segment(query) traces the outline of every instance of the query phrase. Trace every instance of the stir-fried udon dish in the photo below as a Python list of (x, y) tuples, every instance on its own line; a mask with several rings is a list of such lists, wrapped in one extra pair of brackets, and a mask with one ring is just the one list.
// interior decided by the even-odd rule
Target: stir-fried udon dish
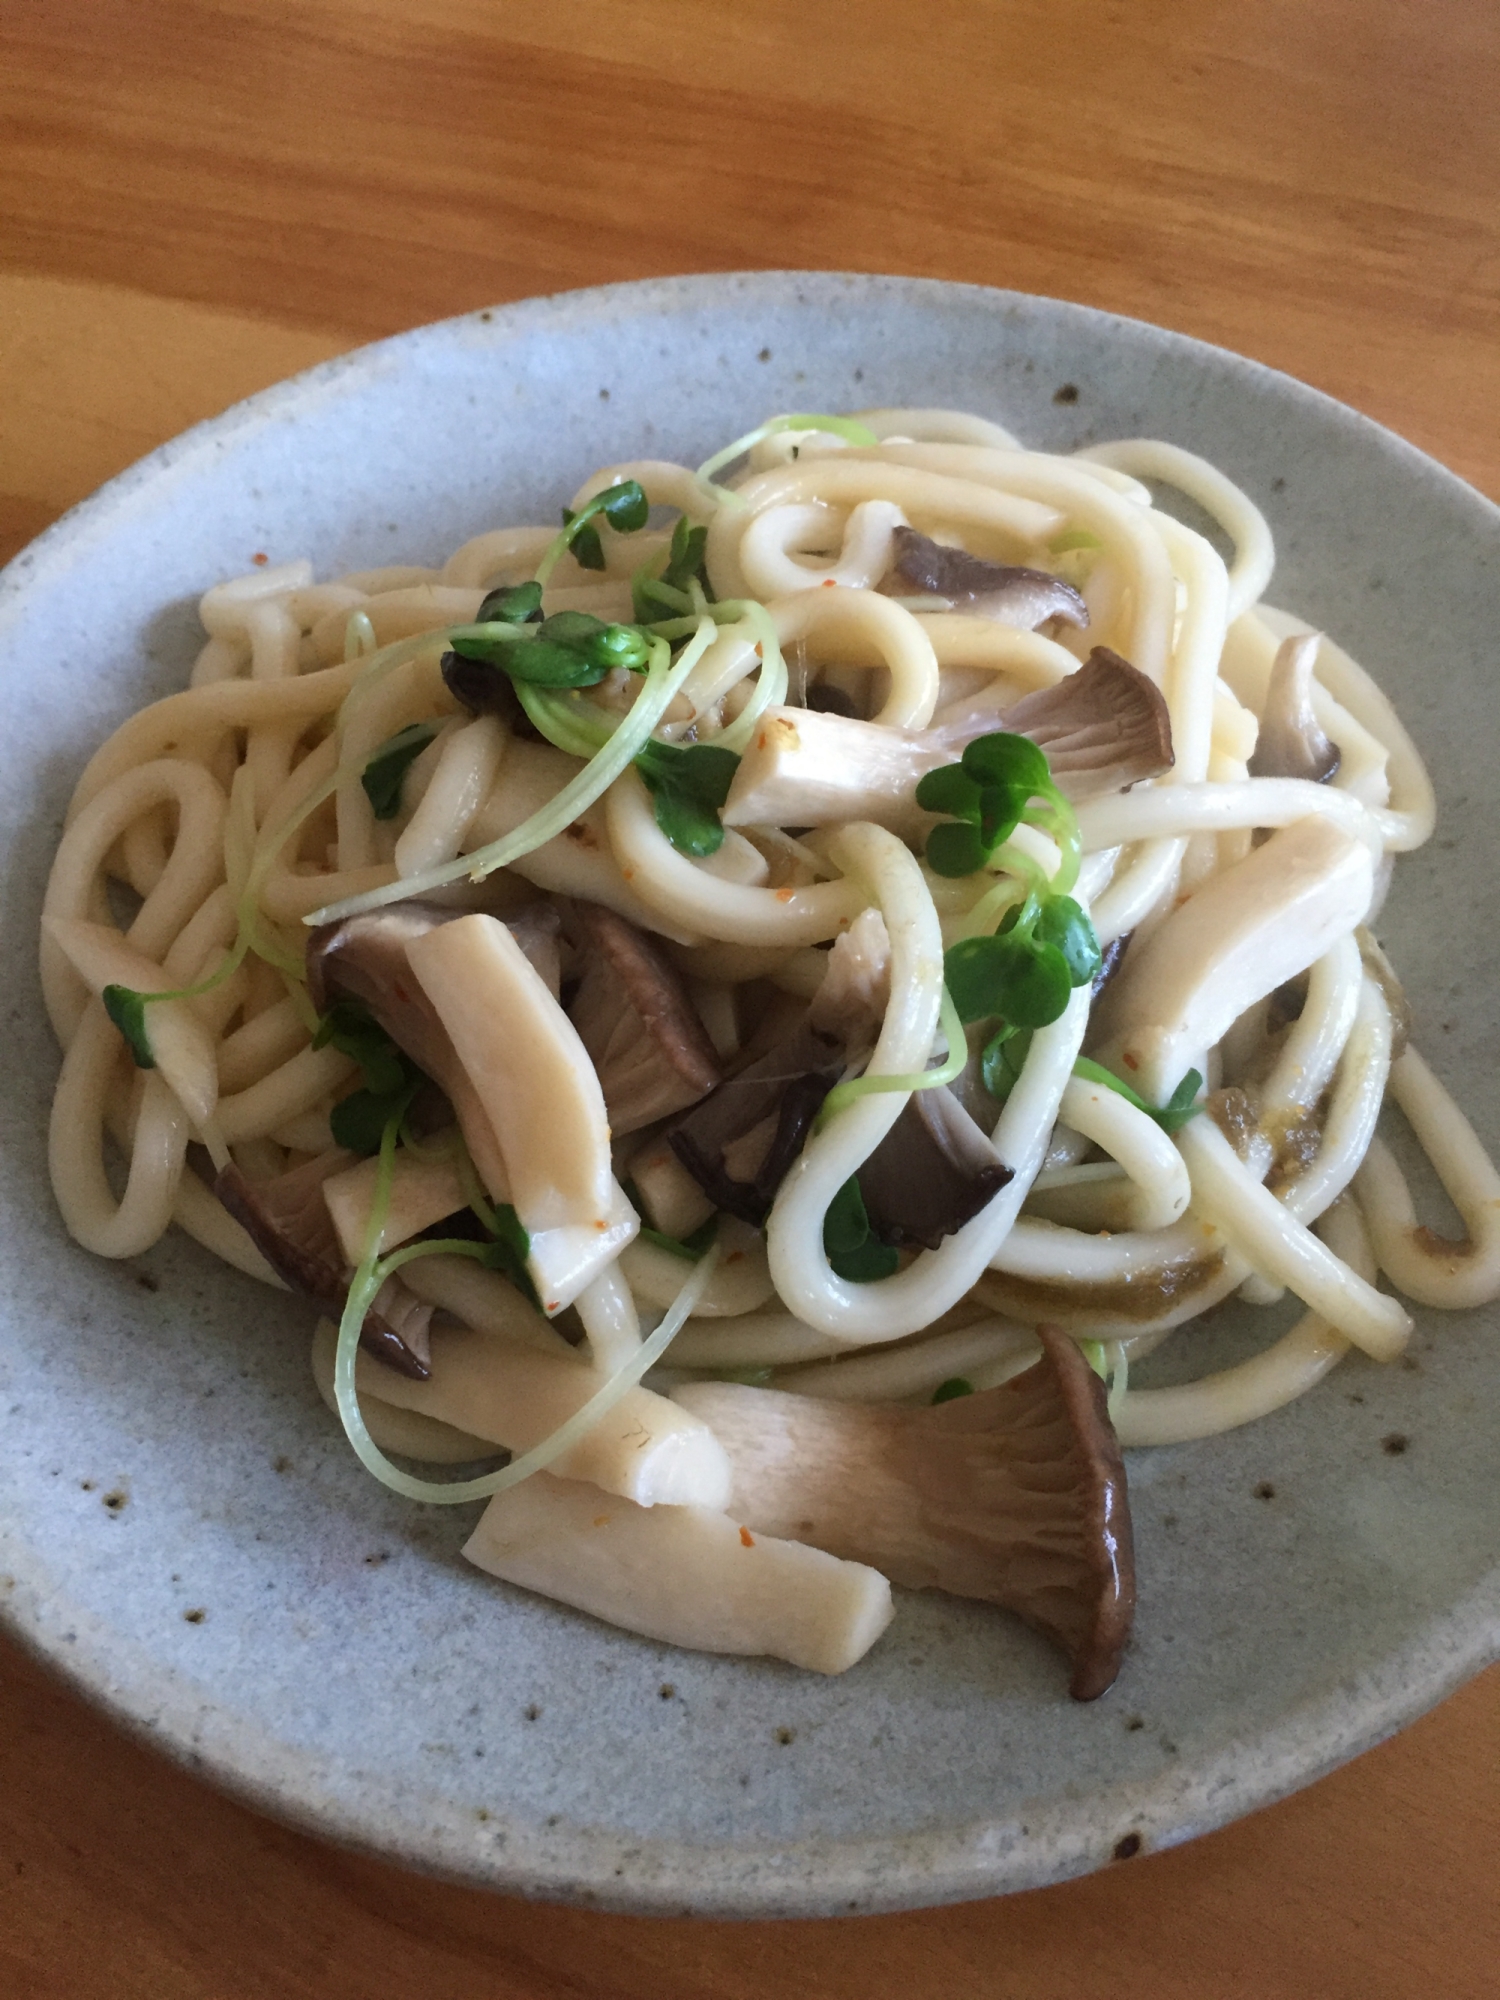
[[(991, 422), (943, 410), (776, 417), (695, 469), (653, 460), (604, 467), (547, 524), (495, 527), (431, 568), (387, 568), (319, 580), (308, 561), (274, 561), (207, 589), (192, 684), (126, 720), (83, 771), (45, 897), (41, 978), (64, 1055), (51, 1124), (51, 1179), (71, 1235), (100, 1256), (136, 1257), (174, 1223), (240, 1271), (289, 1291), (318, 1387), (368, 1472), (412, 1500), (483, 1505), (464, 1553), (493, 1575), (664, 1642), (844, 1671), (892, 1619), (892, 1584), (943, 1590), (1017, 1613), (1062, 1650), (1080, 1699), (1109, 1687), (1129, 1636), (1135, 1584), (1123, 1448), (1207, 1438), (1308, 1394), (1351, 1348), (1390, 1363), (1410, 1335), (1407, 1305), (1471, 1307), (1500, 1293), (1500, 1179), (1423, 1055), (1376, 927), (1395, 859), (1432, 833), (1434, 796), (1415, 748), (1383, 693), (1337, 642), (1267, 604), (1273, 537), (1255, 505), (1214, 467), (1164, 442), (1119, 442), (1065, 457), (1028, 451)], [(1303, 1312), (1244, 1361), (1144, 1388), (1136, 1364), (1232, 1297), (1268, 1309), (1290, 1294)], [(1377, 1116), (1402, 1115), (1463, 1223), (1459, 1238), (1424, 1225)], [(1215, 524), (1203, 535), (1156, 502), (1177, 492)]]

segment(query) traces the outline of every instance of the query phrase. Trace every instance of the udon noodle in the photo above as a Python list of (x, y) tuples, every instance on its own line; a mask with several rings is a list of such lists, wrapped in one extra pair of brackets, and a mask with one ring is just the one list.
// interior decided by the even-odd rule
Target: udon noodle
[[(1038, 1325), (1065, 1330), (1109, 1384), (1109, 1418), (1126, 1447), (1194, 1440), (1256, 1419), (1308, 1392), (1354, 1347), (1388, 1362), (1411, 1324), (1378, 1275), (1424, 1306), (1471, 1307), (1500, 1293), (1500, 1181), (1465, 1118), (1413, 1045), (1402, 991), (1371, 933), (1394, 861), (1433, 832), (1433, 788), (1393, 706), (1348, 652), (1266, 603), (1274, 546), (1260, 511), (1216, 468), (1165, 442), (1124, 441), (1065, 456), (1025, 450), (992, 422), (944, 410), (776, 419), (695, 470), (651, 459), (603, 467), (572, 496), (570, 528), (502, 527), (465, 542), (440, 568), (385, 567), (318, 582), (308, 561), (269, 563), (207, 591), (192, 685), (126, 720), (79, 779), (45, 899), (42, 983), (64, 1057), (50, 1128), (52, 1185), (73, 1238), (104, 1257), (138, 1257), (174, 1223), (242, 1272), (312, 1292), (344, 1326), (320, 1331), (318, 1375), (370, 1469), (416, 1498), (506, 1496), (509, 1543), (486, 1566), (665, 1637), (847, 1665), (889, 1614), (853, 1584), (845, 1646), (631, 1607), (666, 1528), (598, 1582), (567, 1581), (600, 1493), (726, 1521), (727, 1489), (694, 1439), (767, 1388), (827, 1405), (924, 1410), (1019, 1379), (1038, 1357)], [(984, 743), (1012, 744), (1088, 674), (1149, 683), (1169, 745), (1151, 768), (1125, 769), (1109, 716), (1047, 722), (1029, 808), (997, 837), (974, 799)], [(1130, 1364), (1232, 1295), (1267, 1308), (1290, 1292), (1306, 1310), (1251, 1359), (1172, 1388), (1138, 1387)], [(444, 1095), (347, 942), (417, 909), (409, 957), (457, 1063)], [(746, 1130), (693, 1139), (703, 1111), (804, 1033), (830, 1035), (838, 985), (842, 1041), (794, 1117), (787, 1093)], [(887, 1148), (941, 1097), (961, 1127), (952, 1213), (914, 1220)], [(1075, 967), (1051, 1006), (958, 1004), (958, 965), (1029, 951)], [(1467, 1231), (1455, 1242), (1424, 1227), (1376, 1117), (1395, 1103)], [(311, 1188), (332, 1299), (274, 1252), (273, 1191)], [(624, 1398), (668, 1466), (651, 1488), (603, 1437)], [(453, 1485), (402, 1471), (387, 1455), (458, 1464), (500, 1446), (511, 1464)], [(543, 1465), (578, 1521), (520, 1519), (519, 1479)], [(620, 1040), (677, 1009), (676, 1045), (660, 1075)], [(402, 1374), (355, 1350), (372, 1300)], [(1185, 495), (1214, 525), (1212, 540), (1155, 503), (1153, 489)], [(719, 1554), (670, 1557), (713, 1600)], [(824, 1557), (815, 1596), (860, 1565)]]

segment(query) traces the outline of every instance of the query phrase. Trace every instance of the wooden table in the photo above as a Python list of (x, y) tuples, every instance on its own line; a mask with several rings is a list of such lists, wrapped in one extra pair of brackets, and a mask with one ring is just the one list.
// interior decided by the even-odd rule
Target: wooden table
[[(35, 0), (6, 9), (0, 78), (9, 135), (0, 156), (0, 554), (7, 555), (103, 478), (188, 423), (283, 375), (367, 338), (483, 304), (600, 281), (687, 270), (784, 265), (922, 273), (1050, 293), (1156, 320), (1259, 357), (1358, 405), (1500, 496), (1500, 122), (1494, 116), (1500, 13), (1474, 0), (1239, 0), (963, 0), (933, 14), (876, 0), (573, 0), (303, 0)], [(1197, 1844), (1053, 1890), (961, 1909), (839, 1923), (746, 1926), (605, 1918), (487, 1898), (349, 1857), (253, 1817), (129, 1742), (2, 1644), (6, 1726), (0, 1746), (0, 1991), (19, 2000), (237, 2000), (677, 1996), (993, 1996), (1189, 2000), (1488, 1995), (1497, 1990), (1500, 1674), (1491, 1672), (1401, 1738), (1296, 1798)]]

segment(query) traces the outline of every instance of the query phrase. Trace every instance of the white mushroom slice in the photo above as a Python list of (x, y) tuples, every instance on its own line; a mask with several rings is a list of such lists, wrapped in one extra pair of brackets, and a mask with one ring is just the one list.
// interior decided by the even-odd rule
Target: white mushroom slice
[(714, 1212), (713, 1205), (696, 1181), (684, 1169), (664, 1139), (658, 1138), (630, 1158), (629, 1176), (645, 1207), (645, 1219), (658, 1231), (680, 1241), (702, 1225)]
[(615, 1193), (610, 1164), (609, 1132), (602, 1091), (581, 1039), (504, 923), (477, 913), (434, 928), (409, 941), (409, 965), (438, 1016), (494, 1130), (505, 1161), (510, 1198), (528, 1232), (583, 1226), (602, 1233), (611, 1227)]
[(640, 1509), (585, 1485), (540, 1474), (494, 1497), (462, 1553), (488, 1572), (648, 1637), (701, 1651), (774, 1657), (826, 1675), (843, 1672), (863, 1656), (894, 1616), (889, 1583), (877, 1571), (789, 1541), (751, 1534), (725, 1514), (697, 1507)]
[[(639, 1234), (640, 1218), (619, 1185), (611, 1179), (609, 1203), (603, 1216), (584, 1223), (566, 1224), (540, 1229), (528, 1227), (530, 1238), (528, 1270), (547, 1314), (551, 1316), (573, 1302), (592, 1280), (632, 1244)], [(525, 1212), (517, 1202), (517, 1212), (525, 1225)]]
[[(381, 1255), (467, 1205), (468, 1198), (451, 1156), (427, 1159), (399, 1149), (393, 1161), (388, 1212), (377, 1250)], [(366, 1252), (366, 1236), (379, 1173), (379, 1159), (371, 1156), (326, 1179), (321, 1190), (348, 1264), (357, 1266)]]
[[(361, 1355), (356, 1362), (358, 1395), (439, 1421), (494, 1445), (520, 1454), (545, 1441), (597, 1393), (607, 1378), (561, 1344), (557, 1353), (545, 1353), (506, 1337), (462, 1327), (435, 1327), (431, 1333), (431, 1378), (419, 1383)], [(710, 1428), (692, 1413), (638, 1385), (626, 1391), (585, 1435), (553, 1461), (561, 1477), (589, 1482), (597, 1500), (607, 1491), (646, 1509), (654, 1505), (723, 1508), (729, 1500), (729, 1461)]]
[(1319, 815), (1283, 828), (1236, 865), (1212, 877), (1131, 951), (1098, 1005), (1097, 1022), (1103, 1040), (1098, 1056), (1150, 1103), (1163, 1103), (1187, 1071), (1251, 1005), (1303, 970), (1364, 919), (1375, 886), (1369, 848)]
[(735, 775), (722, 814), (725, 826), (766, 825), (816, 826), (865, 819), (891, 825), (894, 815), (904, 821), (919, 819), (912, 796), (918, 781), (931, 767), (954, 760), (954, 753), (930, 745), (904, 732), (855, 719), (808, 709), (772, 706), (766, 710)]
[(742, 835), (731, 829), (726, 829), (722, 843), (717, 851), (699, 862), (703, 871), (733, 884), (751, 887), (763, 886), (769, 881), (770, 869), (765, 856)]
[[(187, 1113), (200, 1128), (212, 1118), (218, 1101), (219, 1088), (214, 1040), (188, 1000), (158, 1000), (142, 1010), (141, 1032), (155, 1066)], [(148, 994), (174, 991), (174, 984), (159, 965), (134, 948), (112, 926), (50, 916), (42, 921), (45, 934), (57, 944), (96, 998), (110, 985)]]

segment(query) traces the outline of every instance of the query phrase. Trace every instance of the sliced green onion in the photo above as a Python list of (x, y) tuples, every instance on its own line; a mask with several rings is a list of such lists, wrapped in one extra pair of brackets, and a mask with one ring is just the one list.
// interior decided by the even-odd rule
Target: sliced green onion
[(575, 690), (551, 689), (523, 681), (515, 681), (513, 687), (525, 713), (542, 735), (557, 748), (584, 761), (595, 756), (613, 734), (616, 724), (598, 705)]
[(717, 745), (743, 754), (766, 708), (784, 703), (788, 686), (788, 672), (772, 619), (762, 604), (752, 599), (732, 601), (714, 606), (716, 615), (736, 614), (750, 624), (756, 632), (761, 651), (761, 665), (754, 690), (741, 713), (712, 740)]
[(470, 853), (433, 868), (317, 910), (302, 921), (312, 927), (386, 905), (465, 878), (476, 882), (556, 838), (599, 798), (635, 758), (718, 629), (707, 618), (674, 665), (666, 641), (653, 640), (652, 660), (639, 694), (627, 715), (589, 762), (552, 800), (513, 832)]
[(740, 437), (714, 454), (697, 469), (696, 480), (716, 498), (722, 499), (727, 491), (713, 484), (713, 474), (743, 455), (764, 438), (791, 430), (826, 432), (843, 437), (850, 444), (864, 448), (876, 447), (879, 441), (873, 432), (855, 419), (815, 414), (792, 414), (772, 419)]
[(1128, 1353), (1122, 1341), (1112, 1341), (1105, 1344), (1110, 1354), (1111, 1368), (1109, 1391), (1107, 1401), (1108, 1414), (1112, 1423), (1117, 1422), (1128, 1389), (1129, 1361)]
[[(372, 1440), (359, 1408), (356, 1380), (357, 1351), (365, 1314), (386, 1276), (417, 1254), (454, 1254), (457, 1244), (407, 1245), (382, 1261), (373, 1255), (384, 1229), (389, 1206), (396, 1125), (394, 1120), (387, 1130), (366, 1237), (366, 1251), (350, 1287), (339, 1330), (335, 1364), (335, 1394), (346, 1435), (365, 1468), (390, 1489), (410, 1499), (440, 1505), (457, 1505), (487, 1498), (518, 1483), (549, 1464), (590, 1431), (664, 1353), (701, 1298), (718, 1260), (717, 1247), (711, 1248), (695, 1266), (656, 1330), (580, 1409), (546, 1439), (502, 1468), (469, 1480), (440, 1483), (411, 1476), (392, 1463)], [(468, 1245), (465, 1254), (482, 1254), (483, 1245)]]

